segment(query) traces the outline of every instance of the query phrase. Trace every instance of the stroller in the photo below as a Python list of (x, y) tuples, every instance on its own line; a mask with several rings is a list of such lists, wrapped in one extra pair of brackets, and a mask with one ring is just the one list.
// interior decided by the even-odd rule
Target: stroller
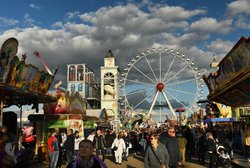
[(231, 165), (231, 160), (232, 156), (229, 154), (231, 154), (231, 150), (229, 146), (221, 144), (218, 144), (216, 148), (217, 158), (217, 162), (218, 166), (221, 166), (225, 168), (229, 168), (233, 167)]

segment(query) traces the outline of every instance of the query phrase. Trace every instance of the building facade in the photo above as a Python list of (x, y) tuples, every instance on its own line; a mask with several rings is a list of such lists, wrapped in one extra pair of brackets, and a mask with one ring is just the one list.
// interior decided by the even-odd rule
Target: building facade
[(105, 109), (108, 117), (110, 119), (114, 119), (112, 120), (116, 123), (113, 123), (116, 128), (119, 121), (119, 81), (120, 75), (119, 68), (116, 64), (116, 60), (111, 50), (110, 49), (104, 59), (104, 66), (101, 67), (101, 109)]
[(89, 68), (86, 64), (68, 64), (67, 67), (67, 90), (71, 92), (71, 93), (78, 92), (84, 99), (85, 97), (87, 101), (86, 108), (89, 109), (100, 109), (100, 88), (95, 78), (95, 72)]

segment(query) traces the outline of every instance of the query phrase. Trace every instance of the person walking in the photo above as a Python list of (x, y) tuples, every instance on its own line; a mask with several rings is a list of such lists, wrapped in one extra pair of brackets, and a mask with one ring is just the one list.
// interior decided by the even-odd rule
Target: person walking
[(215, 168), (217, 167), (216, 162), (216, 143), (213, 137), (213, 134), (210, 132), (209, 131), (206, 135), (207, 139), (206, 143), (206, 147), (210, 162), (209, 163), (209, 168)]
[(59, 155), (57, 163), (57, 168), (61, 168), (62, 164), (62, 137), (60, 133), (60, 129), (59, 128), (55, 128), (56, 133), (55, 137), (56, 137), (58, 141), (59, 151)]
[(126, 146), (126, 152), (124, 154), (124, 160), (128, 161), (126, 160), (128, 160), (129, 150), (131, 147), (132, 146), (130, 141), (130, 137), (126, 131), (124, 131), (123, 136), (124, 141)]
[(187, 141), (185, 137), (180, 133), (177, 134), (177, 139), (179, 143), (179, 147), (181, 156), (182, 167), (183, 165), (184, 167), (185, 161), (186, 147)]
[(107, 135), (105, 137), (106, 145), (105, 143), (106, 147), (106, 154), (108, 155), (112, 155), (112, 153), (111, 146), (113, 142), (116, 137), (115, 132), (114, 132), (111, 130), (110, 129), (107, 133)]
[(116, 164), (120, 164), (121, 166), (122, 160), (122, 155), (124, 151), (125, 153), (126, 147), (124, 140), (122, 138), (122, 133), (119, 133), (117, 137), (117, 139), (116, 137), (111, 146), (111, 147), (114, 151), (115, 155), (115, 158)]
[(149, 147), (147, 149), (144, 160), (144, 168), (167, 168), (169, 164), (169, 154), (167, 148), (163, 144), (159, 142), (159, 135), (155, 133), (153, 133), (150, 139), (151, 143)]
[(94, 140), (94, 138), (96, 134), (95, 130), (93, 129), (89, 135), (88, 135), (87, 139), (93, 142)]
[(66, 152), (66, 157), (67, 163), (69, 163), (73, 161), (74, 149), (74, 143), (75, 145), (74, 138), (75, 140), (73, 133), (73, 129), (68, 129), (67, 132), (67, 138), (65, 142), (64, 141), (63, 150), (67, 151)]
[(51, 135), (48, 139), (48, 143), (47, 141), (48, 145), (49, 155), (49, 168), (57, 168), (57, 163), (59, 156), (59, 148), (58, 139), (56, 137), (56, 130), (53, 130), (51, 131)]
[(80, 137), (79, 132), (77, 129), (74, 134), (75, 137), (74, 142), (74, 155), (77, 155), (79, 148), (79, 144), (83, 139), (84, 141), (84, 137)]
[(176, 168), (177, 166), (181, 166), (181, 159), (179, 147), (179, 143), (176, 137), (176, 132), (174, 127), (170, 126), (168, 129), (167, 133), (168, 133), (167, 135), (163, 134), (160, 138), (159, 141), (165, 145), (169, 153), (170, 160), (169, 161), (169, 168)]
[(104, 162), (94, 155), (93, 156), (94, 149), (94, 145), (92, 141), (88, 140), (82, 140), (79, 144), (79, 149), (78, 153), (76, 157), (72, 162), (68, 164), (66, 168), (107, 168), (106, 164)]
[(205, 160), (206, 146), (206, 135), (204, 130), (200, 130), (199, 132), (200, 136), (199, 134), (198, 147), (198, 158), (199, 162), (203, 165), (205, 164)]
[(195, 152), (195, 143), (194, 136), (190, 127), (186, 126), (184, 130), (183, 135), (186, 139), (187, 141), (186, 150), (187, 160), (190, 161), (191, 161), (192, 157)]
[(97, 130), (97, 132), (96, 136), (95, 136), (93, 141), (95, 149), (96, 155), (97, 156), (99, 157), (100, 154), (102, 154), (102, 160), (105, 161), (105, 152), (104, 147), (105, 149), (105, 143), (104, 138), (102, 134), (101, 130)]
[(246, 154), (248, 158), (248, 162), (250, 162), (250, 126), (246, 126), (245, 133), (245, 137), (244, 142), (245, 146)]

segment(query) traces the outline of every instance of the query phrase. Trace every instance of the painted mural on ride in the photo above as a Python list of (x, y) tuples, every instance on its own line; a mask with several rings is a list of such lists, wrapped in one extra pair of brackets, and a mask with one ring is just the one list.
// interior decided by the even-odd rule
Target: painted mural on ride
[(16, 56), (18, 49), (18, 43), (17, 39), (13, 38), (8, 38), (3, 44), (0, 51), (0, 84), (3, 86), (8, 87), (8, 89), (18, 90), (22, 92), (29, 92), (34, 93), (47, 94), (47, 92), (54, 79), (54, 77), (57, 72), (57, 67), (54, 71), (52, 75), (42, 70), (40, 70), (35, 66), (31, 64), (27, 64), (25, 61), (28, 55), (24, 54), (22, 56), (20, 60), (18, 56)]

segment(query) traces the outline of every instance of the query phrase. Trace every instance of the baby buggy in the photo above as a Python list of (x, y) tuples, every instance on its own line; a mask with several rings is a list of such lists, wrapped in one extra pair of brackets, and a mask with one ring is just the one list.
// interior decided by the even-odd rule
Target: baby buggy
[(230, 147), (219, 144), (218, 144), (216, 148), (217, 158), (217, 162), (218, 166), (225, 168), (229, 168), (233, 167), (231, 165), (231, 157), (230, 153), (231, 153)]

